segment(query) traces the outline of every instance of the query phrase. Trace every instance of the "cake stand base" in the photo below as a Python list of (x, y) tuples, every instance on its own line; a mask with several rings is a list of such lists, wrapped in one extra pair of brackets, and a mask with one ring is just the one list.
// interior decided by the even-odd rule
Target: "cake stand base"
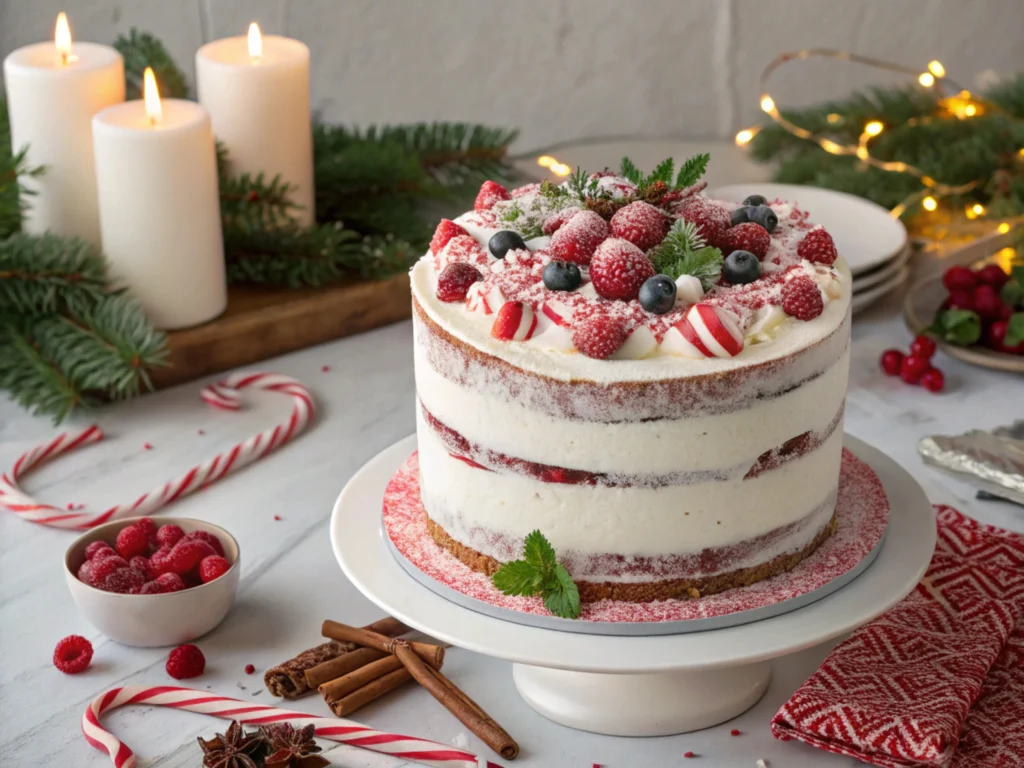
[(513, 678), (519, 694), (529, 706), (548, 719), (575, 729), (616, 736), (666, 736), (702, 729), (733, 719), (754, 705), (766, 691), (771, 678), (771, 666), (767, 661), (709, 670), (681, 671), (641, 674), (608, 674), (579, 672), (517, 664), (513, 664)]

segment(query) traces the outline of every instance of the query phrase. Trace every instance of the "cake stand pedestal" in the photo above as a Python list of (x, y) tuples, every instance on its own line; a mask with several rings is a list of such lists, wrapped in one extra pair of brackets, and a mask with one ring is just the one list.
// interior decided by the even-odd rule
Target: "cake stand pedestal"
[(886, 537), (874, 562), (856, 579), (825, 598), (791, 612), (747, 624), (687, 634), (654, 636), (610, 636), (573, 633), (521, 625), (484, 615), (444, 599), (410, 577), (389, 552), (380, 526), (381, 502), (389, 479), (415, 448), (415, 435), (398, 442), (367, 463), (351, 480), (336, 501), (331, 524), (332, 547), (344, 573), (360, 591), (381, 608), (408, 625), (454, 646), (513, 662), (514, 683), (524, 700), (539, 713), (563, 725), (598, 733), (634, 736), (670, 735), (699, 729), (732, 719), (756, 703), (770, 683), (770, 659), (793, 653), (844, 634), (880, 615), (908, 594), (924, 574), (934, 549), (936, 535), (933, 510), (922, 489), (909, 474), (881, 452), (847, 435), (843, 444), (878, 473), (892, 508)]

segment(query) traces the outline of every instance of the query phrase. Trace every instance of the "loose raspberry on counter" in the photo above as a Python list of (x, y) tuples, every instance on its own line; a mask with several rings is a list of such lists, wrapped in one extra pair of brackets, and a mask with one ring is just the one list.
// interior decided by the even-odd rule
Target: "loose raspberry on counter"
[(483, 279), (481, 272), (469, 263), (453, 263), (447, 265), (439, 275), (436, 292), (437, 298), (443, 302), (456, 302), (465, 301), (470, 285)]
[(59, 641), (53, 653), (53, 663), (56, 668), (66, 674), (78, 674), (84, 671), (90, 664), (93, 654), (93, 648), (90, 642), (84, 637), (76, 635), (70, 635)]
[(608, 223), (594, 211), (584, 210), (576, 213), (552, 236), (549, 251), (554, 259), (573, 262), (582, 265), (588, 265), (599, 244), (607, 238), (609, 233)]
[(177, 647), (171, 651), (165, 666), (167, 673), (172, 677), (179, 680), (197, 677), (205, 671), (205, 657), (199, 648), (194, 645), (188, 644)]
[(655, 276), (656, 272), (650, 260), (637, 246), (623, 239), (610, 238), (599, 245), (590, 264), (590, 278), (596, 292), (601, 296), (608, 299), (630, 301), (637, 298), (641, 287), (646, 280)]
[(572, 331), (572, 340), (574, 345), (581, 353), (596, 359), (606, 359), (616, 351), (624, 342), (626, 338), (626, 331), (624, 325), (618, 320), (608, 315), (594, 315), (581, 321)]
[(682, 219), (695, 225), (699, 233), (708, 245), (718, 246), (720, 238), (730, 226), (730, 215), (729, 211), (704, 197), (700, 195), (696, 195), (687, 199), (677, 210), (677, 216)]
[(430, 242), (429, 249), (431, 253), (436, 255), (453, 238), (459, 236), (468, 236), (469, 232), (453, 221), (446, 219), (441, 219)]
[(817, 286), (809, 277), (799, 277), (784, 284), (781, 292), (782, 298), (782, 308), (787, 314), (801, 320), (808, 321), (818, 317), (822, 313), (824, 306), (820, 291)]
[(252, 664), (247, 664), (244, 669), (246, 674), (250, 675), (254, 673), (255, 671), (255, 666)]
[(218, 537), (206, 531), (198, 530), (186, 534), (184, 538), (190, 540), (198, 540), (203, 541), (211, 546), (217, 555), (224, 556), (225, 552), (223, 546)]
[(157, 531), (156, 536), (157, 543), (161, 546), (171, 547), (179, 541), (185, 536), (183, 529), (176, 525), (172, 524), (168, 524), (160, 527)]
[(95, 541), (86, 546), (84, 553), (86, 560), (91, 560), (95, 557), (97, 553), (103, 550), (108, 550), (113, 551), (109, 543), (105, 541)]
[(507, 189), (493, 181), (489, 180), (483, 183), (474, 203), (474, 210), (478, 212), (490, 210), (496, 202), (512, 199)]
[(825, 265), (832, 265), (838, 256), (833, 239), (826, 230), (819, 228), (810, 231), (797, 246), (797, 255), (813, 263)]
[(143, 527), (133, 524), (122, 529), (118, 532), (115, 543), (118, 553), (127, 560), (135, 556), (148, 553), (150, 544), (149, 538)]
[(760, 260), (764, 260), (770, 245), (770, 236), (766, 229), (760, 225), (752, 222), (747, 222), (728, 229), (719, 237), (717, 244), (725, 254), (738, 250), (743, 250), (751, 252)]
[(199, 576), (203, 583), (208, 583), (224, 575), (231, 568), (231, 564), (226, 558), (216, 555), (205, 557), (199, 564)]
[(552, 235), (571, 219), (571, 218), (582, 209), (577, 206), (571, 206), (549, 216), (544, 221), (542, 225), (542, 232), (546, 235)]
[(643, 201), (635, 201), (620, 209), (612, 216), (609, 225), (611, 235), (628, 241), (643, 251), (647, 251), (660, 243), (667, 235), (671, 221), (667, 215), (657, 208)]

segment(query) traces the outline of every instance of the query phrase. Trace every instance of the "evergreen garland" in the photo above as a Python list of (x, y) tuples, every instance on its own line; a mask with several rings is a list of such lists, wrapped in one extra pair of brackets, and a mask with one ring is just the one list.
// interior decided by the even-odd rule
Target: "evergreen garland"
[[(996, 107), (964, 120), (946, 112), (935, 89), (906, 88), (872, 88), (843, 99), (797, 110), (782, 110), (782, 115), (796, 125), (845, 145), (856, 145), (865, 125), (874, 119), (882, 122), (885, 130), (870, 142), (870, 152), (877, 159), (910, 163), (944, 184), (959, 185), (978, 180), (980, 184), (964, 197), (950, 202), (961, 204), (983, 203), (994, 218), (1024, 214), (1024, 159), (1019, 152), (1024, 146), (1024, 72), (1000, 83), (981, 94), (983, 100)], [(796, 137), (772, 121), (758, 131), (748, 146), (754, 160), (778, 163), (774, 181), (825, 187), (858, 195), (891, 209), (923, 187), (912, 175), (863, 166), (856, 157), (831, 155), (815, 143)]]

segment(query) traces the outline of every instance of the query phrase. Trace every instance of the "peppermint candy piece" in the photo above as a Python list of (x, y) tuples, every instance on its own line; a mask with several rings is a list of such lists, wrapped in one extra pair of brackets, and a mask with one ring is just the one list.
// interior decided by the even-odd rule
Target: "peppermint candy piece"
[(696, 304), (689, 308), (683, 318), (669, 329), (662, 343), (662, 348), (669, 353), (691, 358), (730, 358), (740, 353), (744, 347), (744, 342), (738, 319), (730, 312), (724, 309), (706, 304)]
[(491, 314), (501, 307), (505, 300), (500, 288), (495, 285), (488, 285), (481, 280), (471, 285), (467, 292), (466, 306), (469, 311), (484, 314)]
[(532, 308), (523, 302), (511, 301), (504, 304), (500, 309), (492, 326), (491, 335), (494, 339), (506, 340), (523, 341), (531, 338), (537, 326), (537, 318)]
[(542, 313), (556, 325), (563, 327), (569, 327), (572, 317), (572, 310), (565, 303), (554, 300), (549, 300), (544, 302), (541, 308)]
[(629, 335), (624, 342), (609, 358), (615, 360), (640, 360), (650, 355), (658, 348), (658, 343), (652, 331), (645, 325), (638, 325)]

